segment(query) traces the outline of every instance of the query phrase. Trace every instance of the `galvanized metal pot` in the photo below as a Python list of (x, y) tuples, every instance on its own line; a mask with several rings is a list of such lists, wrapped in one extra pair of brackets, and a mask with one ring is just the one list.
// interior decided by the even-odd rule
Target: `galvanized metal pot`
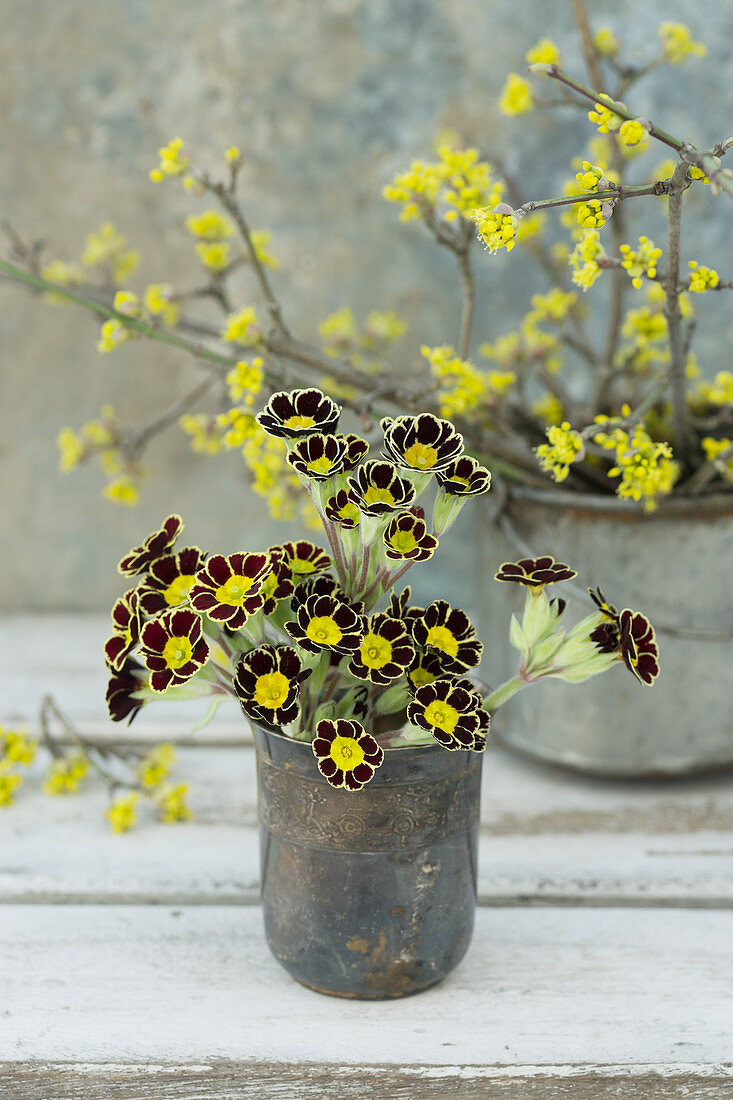
[(404, 996), (436, 984), (456, 966), (468, 948), (474, 923), (481, 755), (470, 752), (448, 752), (438, 747), (385, 749), (385, 760), (367, 786), (357, 793), (333, 788), (318, 772), (311, 745), (256, 727), (262, 895), (266, 936), (272, 953), (296, 980), (320, 992), (351, 998), (380, 999)]
[[(657, 512), (645, 516), (637, 506), (614, 498), (513, 488), (505, 513), (517, 535), (537, 553), (549, 553), (578, 569), (578, 585), (600, 585), (611, 602), (643, 611), (655, 625), (660, 651), (661, 673), (653, 689), (642, 686), (621, 666), (578, 686), (548, 679), (522, 691), (497, 713), (492, 730), (501, 741), (529, 756), (591, 774), (614, 777), (671, 777), (733, 766), (733, 500), (721, 494), (694, 500), (673, 499), (661, 503)], [(516, 653), (507, 644), (509, 616), (524, 604), (518, 586), (493, 582), (497, 562), (523, 556), (516, 543), (492, 523), (486, 541), (486, 565), (482, 588), (481, 627), (488, 644), (482, 675), (493, 684), (514, 672)], [(568, 609), (571, 615), (580, 607), (575, 600)]]

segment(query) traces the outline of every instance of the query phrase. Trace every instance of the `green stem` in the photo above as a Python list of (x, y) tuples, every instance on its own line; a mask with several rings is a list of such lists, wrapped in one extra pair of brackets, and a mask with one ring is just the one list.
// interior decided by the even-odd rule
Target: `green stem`
[(527, 681), (519, 676), (515, 676), (505, 682), (498, 688), (484, 698), (484, 704), (489, 713), (493, 713), (497, 708), (507, 701), (514, 695), (523, 688), (527, 686)]

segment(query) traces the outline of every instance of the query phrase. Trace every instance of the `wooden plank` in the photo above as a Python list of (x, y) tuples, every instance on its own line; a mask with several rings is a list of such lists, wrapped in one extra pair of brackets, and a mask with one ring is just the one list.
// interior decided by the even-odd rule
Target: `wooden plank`
[(731, 1059), (730, 980), (733, 951), (730, 914), (709, 911), (568, 909), (487, 909), (480, 911), (473, 944), (466, 958), (443, 984), (409, 999), (384, 1002), (352, 1002), (313, 993), (295, 983), (267, 952), (259, 913), (256, 909), (86, 906), (0, 906), (0, 956), (3, 960), (3, 995), (0, 1010), (0, 1062), (208, 1063), (212, 1061), (339, 1065), (510, 1066), (727, 1064)]
[(183, 1100), (316, 1100), (362, 1100), (366, 1094), (375, 1100), (519, 1100), (644, 1100), (730, 1100), (733, 1071), (729, 1066), (516, 1066), (358, 1066), (304, 1064), (298, 1065), (248, 1062), (202, 1065), (36, 1064), (0, 1064), (0, 1088), (4, 1100)]
[[(569, 780), (492, 748), (487, 754), (482, 797), (482, 836), (479, 852), (479, 894), (483, 905), (548, 904), (733, 906), (733, 847), (732, 792), (719, 781), (677, 784), (651, 792), (636, 785)], [(151, 810), (141, 810), (139, 827), (125, 836), (112, 836), (104, 817), (106, 791), (95, 781), (80, 795), (50, 799), (39, 790), (44, 766), (40, 761), (18, 796), (16, 805), (0, 812), (0, 901), (214, 904), (257, 904), (259, 893), (255, 766), (252, 747), (220, 749), (182, 748), (175, 776), (190, 783), (195, 822), (176, 826), (160, 825)]]

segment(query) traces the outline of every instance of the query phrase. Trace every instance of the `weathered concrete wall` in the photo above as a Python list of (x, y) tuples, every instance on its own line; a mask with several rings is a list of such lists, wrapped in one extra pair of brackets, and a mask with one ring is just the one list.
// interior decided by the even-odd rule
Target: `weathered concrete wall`
[[(428, 155), (435, 132), (447, 126), (488, 150), (500, 148), (534, 193), (544, 196), (564, 173), (567, 156), (581, 149), (589, 127), (578, 112), (553, 117), (551, 141), (544, 115), (506, 121), (494, 106), (508, 68), (521, 70), (524, 50), (544, 33), (560, 41), (569, 67), (580, 65), (569, 3), (449, 0), (22, 0), (0, 0), (0, 108), (3, 154), (0, 158), (0, 210), (23, 235), (46, 237), (49, 255), (78, 256), (85, 235), (111, 217), (145, 256), (133, 285), (169, 278), (186, 285), (197, 277), (192, 248), (180, 226), (196, 205), (175, 186), (155, 187), (146, 179), (158, 145), (179, 132), (204, 163), (235, 141), (246, 153), (245, 192), (253, 223), (273, 228), (273, 248), (284, 263), (276, 283), (296, 328), (313, 337), (314, 320), (347, 303), (363, 316), (372, 308), (395, 307), (413, 320), (411, 347), (455, 339), (458, 299), (454, 265), (415, 226), (403, 226), (378, 194), (384, 182), (413, 156)], [(97, 471), (59, 475), (54, 438), (61, 425), (79, 425), (109, 399), (128, 420), (143, 422), (150, 408), (161, 408), (193, 378), (191, 366), (174, 353), (136, 341), (104, 358), (95, 351), (97, 324), (71, 307), (50, 307), (15, 288), (0, 284), (2, 544), (0, 605), (6, 609), (104, 606), (120, 587), (113, 568), (121, 553), (172, 509), (184, 513), (192, 541), (227, 551), (284, 537), (283, 527), (266, 522), (262, 503), (248, 494), (237, 457), (199, 458), (175, 430), (154, 445), (148, 459), (153, 471), (140, 508), (131, 512), (102, 501)], [(627, 0), (611, 5), (590, 2), (591, 15), (637, 43), (638, 56), (649, 55), (661, 19), (686, 19), (709, 46), (708, 60), (654, 75), (634, 96), (640, 110), (704, 144), (729, 134), (733, 6)], [(505, 331), (543, 281), (507, 257), (479, 261), (481, 293), (476, 334), (484, 340)], [(731, 211), (707, 196), (699, 200), (711, 216), (694, 249), (703, 263), (720, 256), (713, 243), (731, 229)], [(436, 566), (445, 591), (471, 569), (471, 548), (466, 544), (453, 560)], [(700, 346), (713, 366), (720, 342), (714, 328)], [(662, 232), (657, 214), (643, 226), (655, 237)]]

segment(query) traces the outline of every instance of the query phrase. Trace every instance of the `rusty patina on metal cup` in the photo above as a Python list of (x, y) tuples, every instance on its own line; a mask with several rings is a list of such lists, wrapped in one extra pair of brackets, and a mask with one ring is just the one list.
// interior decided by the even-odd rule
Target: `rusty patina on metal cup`
[(311, 745), (256, 727), (262, 895), (266, 936), (272, 953), (296, 980), (320, 992), (351, 998), (380, 999), (409, 995), (439, 982), (464, 956), (472, 935), (476, 898), (476, 857), (479, 826), (481, 755), (470, 752), (448, 752), (438, 747), (386, 749), (384, 762), (368, 785), (357, 793), (334, 788), (319, 774)]

